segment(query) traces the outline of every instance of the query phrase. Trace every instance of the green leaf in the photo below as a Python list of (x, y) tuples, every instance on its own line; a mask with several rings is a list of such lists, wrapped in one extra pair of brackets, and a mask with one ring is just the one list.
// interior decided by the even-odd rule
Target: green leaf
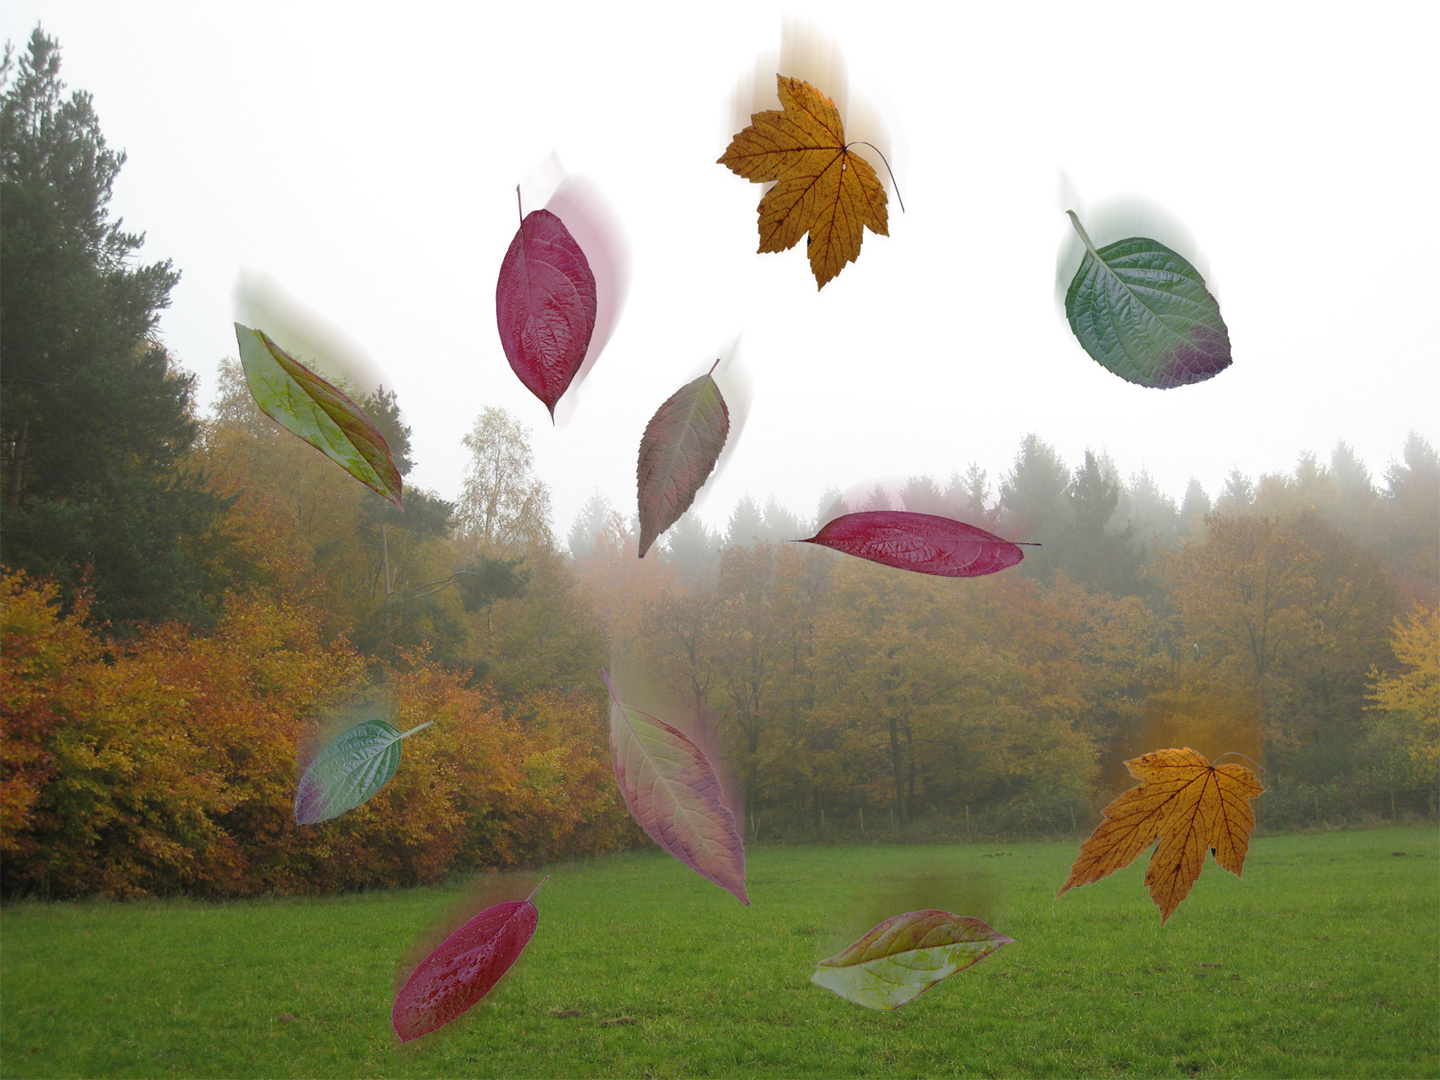
[(317, 755), (302, 777), (296, 792), (295, 814), (298, 824), (310, 825), (339, 815), (369, 800), (394, 776), (401, 759), (401, 740), (433, 723), (429, 721), (403, 733), (385, 721), (377, 719), (360, 723), (344, 732)]
[(811, 981), (849, 1000), (869, 1008), (886, 1011), (896, 1010), (945, 978), (984, 959), (999, 948), (1014, 941), (977, 919), (929, 909), (895, 916), (878, 925), (841, 953), (819, 962)]
[(241, 361), (250, 390), (261, 410), (307, 443), (311, 444), (365, 485), (401, 507), (402, 482), (384, 437), (353, 399), (291, 357), (263, 332), (235, 323)]
[(1087, 250), (1066, 295), (1066, 314), (1073, 333), (1090, 356), (1117, 376), (1146, 387), (1169, 388), (1210, 379), (1231, 364), (1231, 343), (1216, 300), (1207, 290), (1202, 275), (1182, 256), (1153, 240), (1136, 236), (1096, 249), (1073, 211), (1067, 211)]

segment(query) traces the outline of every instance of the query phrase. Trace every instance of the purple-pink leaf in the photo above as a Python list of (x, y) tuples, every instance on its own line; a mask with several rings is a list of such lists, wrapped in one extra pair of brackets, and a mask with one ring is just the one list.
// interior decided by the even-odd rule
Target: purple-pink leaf
[(642, 559), (655, 540), (689, 508), (714, 467), (729, 433), (729, 410), (712, 376), (712, 370), (684, 386), (662, 404), (649, 422), (642, 437), (637, 468), (637, 480), (640, 528), (639, 555)]
[(392, 1025), (403, 1043), (426, 1034), (455, 1019), (481, 1000), (499, 981), (518, 958), (536, 929), (539, 913), (532, 900), (548, 877), (523, 901), (506, 901), (485, 909), (449, 936), (417, 966), (397, 995), (392, 1010)]
[(510, 365), (523, 384), (545, 404), (551, 414), (585, 359), (596, 321), (597, 306), (595, 278), (583, 251), (559, 217), (542, 208), (525, 216), (503, 260), (496, 290), (496, 312), (500, 339)]
[(722, 801), (723, 792), (715, 771), (699, 747), (676, 728), (618, 700), (603, 669), (601, 673), (613, 700), (610, 715), (610, 742), (617, 783), (632, 817), (652, 839), (676, 859), (734, 895), (742, 904), (750, 905), (744, 882), (745, 873), (743, 844), (730, 809)]
[(814, 537), (802, 540), (893, 567), (939, 576), (970, 577), (994, 573), (1019, 563), (1024, 558), (1020, 546), (973, 525), (940, 516), (902, 511), (870, 511), (844, 515), (829, 522)]

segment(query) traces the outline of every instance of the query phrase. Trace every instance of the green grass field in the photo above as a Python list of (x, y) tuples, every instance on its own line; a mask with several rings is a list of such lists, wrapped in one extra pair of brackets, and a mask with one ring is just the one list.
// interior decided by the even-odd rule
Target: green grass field
[[(388, 1023), (394, 988), (441, 919), (473, 914), (475, 883), (330, 898), (211, 903), (182, 902), (11, 904), (0, 915), (0, 1073), (7, 1077), (1117, 1076), (1440, 1077), (1440, 835), (1431, 827), (1256, 838), (1241, 881), (1209, 862), (1195, 890), (1164, 928), (1142, 885), (1145, 859), (1109, 879), (1053, 899), (1076, 852), (1073, 844), (826, 847), (755, 846), (748, 855), (749, 909), (656, 850), (554, 866), (539, 899), (540, 925), (523, 959), (489, 999), (450, 1027), (401, 1049)], [(1017, 942), (889, 1015), (860, 1008), (808, 982), (814, 965), (887, 916), (926, 906), (981, 917)]]

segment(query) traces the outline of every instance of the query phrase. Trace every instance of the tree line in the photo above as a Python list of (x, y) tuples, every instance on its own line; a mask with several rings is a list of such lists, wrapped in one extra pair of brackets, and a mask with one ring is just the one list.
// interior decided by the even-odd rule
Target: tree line
[[(1072, 470), (1039, 436), (1024, 438), (994, 497), (977, 468), (944, 483), (913, 477), (897, 492), (877, 488), (856, 506), (827, 493), (812, 520), (802, 520), (777, 504), (743, 500), (720, 535), (683, 522), (660, 559), (669, 576), (634, 565), (634, 524), (594, 498), (569, 533), (576, 572), (587, 583), (619, 652), (662, 683), (670, 702), (721, 744), (743, 784), (753, 831), (815, 836), (825, 824), (855, 833), (863, 820), (924, 824), (930, 831), (1065, 832), (1094, 817), (1097, 794), (1130, 785), (1122, 760), (1165, 745), (1190, 745), (1209, 756), (1238, 751), (1262, 765), (1271, 796), (1260, 817), (1273, 828), (1433, 809), (1437, 739), (1437, 588), (1440, 461), (1428, 443), (1413, 434), (1378, 488), (1343, 442), (1325, 466), (1303, 452), (1293, 472), (1250, 479), (1235, 470), (1213, 503), (1196, 482), (1177, 506), (1143, 473), (1124, 483), (1107, 457), (1090, 453)], [(901, 509), (960, 517), (1010, 538), (1042, 541), (1014, 571), (974, 580), (931, 579), (791, 542), (837, 514), (862, 509)]]
[[(630, 685), (625, 694), (716, 749), (747, 835), (802, 837), (851, 831), (1037, 834), (1085, 829), (1123, 775), (1121, 759), (1165, 744), (1244, 753), (1264, 765), (1270, 793), (1259, 812), (1277, 827), (1379, 812), (1425, 811), (1436, 780), (1436, 626), (1440, 466), (1430, 445), (1413, 434), (1379, 484), (1342, 443), (1325, 464), (1305, 453), (1292, 474), (1229, 478), (1213, 502), (1195, 482), (1177, 504), (1143, 474), (1125, 483), (1103, 454), (1069, 467), (1038, 435), (1027, 436), (995, 490), (982, 470), (872, 491), (859, 507), (827, 492), (810, 518), (745, 498), (718, 534), (688, 514), (641, 563), (632, 520), (593, 498), (560, 543), (524, 427), (501, 409), (484, 408), (462, 446), (470, 467), (455, 500), (408, 487), (402, 514), (258, 412), (234, 360), (220, 364), (220, 391), (208, 416), (195, 412), (192, 381), (153, 333), (179, 274), (167, 261), (136, 265), (142, 239), (109, 219), (108, 196), (125, 156), (106, 147), (88, 94), (63, 94), (57, 45), (37, 29), (24, 56), (5, 58), (0, 126), (0, 457), (3, 669), (0, 673), (0, 887), (6, 895), (293, 892), (428, 881), (448, 872), (607, 851), (642, 841), (610, 779), (602, 665)], [(983, 580), (932, 580), (791, 543), (840, 511), (887, 506), (943, 514), (1041, 544), (1017, 569)], [(376, 800), (318, 828), (296, 826), (290, 808), (298, 766), (326, 724), (375, 687), (386, 687), (405, 723), (437, 722), (405, 747), (402, 769)], [(399, 401), (384, 388), (360, 397), (406, 476), (414, 463)]]

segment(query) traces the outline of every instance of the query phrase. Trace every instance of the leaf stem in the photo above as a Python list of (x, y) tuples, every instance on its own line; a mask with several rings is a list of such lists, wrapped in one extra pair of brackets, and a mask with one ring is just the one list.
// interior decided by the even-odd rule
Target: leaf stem
[(617, 705), (620, 704), (611, 684), (605, 669), (601, 668), (600, 673), (610, 695)]
[(1098, 253), (1088, 234), (1080, 222), (1076, 213), (1072, 210), (1065, 211), (1069, 216), (1075, 229), (1079, 235), (1088, 251), (1098, 259)]
[(523, 206), (521, 202), (520, 184), (516, 184), (517, 202), (517, 212), (519, 216), (521, 224), (521, 228), (523, 229), (523, 221), (524, 217), (523, 212)]
[(905, 210), (904, 203), (898, 188), (898, 184), (884, 154), (873, 144), (867, 141), (857, 141), (847, 145), (865, 145), (874, 150), (880, 157), (886, 168), (894, 187), (897, 200), (903, 213)]
[(532, 902), (535, 896), (546, 883), (549, 879), (550, 875), (547, 874), (535, 887), (524, 902), (528, 903)]
[(1262, 773), (1267, 771), (1264, 766), (1260, 764), (1248, 756), (1238, 751), (1227, 751), (1220, 755), (1211, 762), (1212, 766), (1218, 763), (1222, 758), (1234, 755), (1247, 761)]
[(713, 375), (714, 371), (718, 366), (722, 359), (718, 358), (706, 374)]
[(399, 738), (403, 739), (431, 725), (435, 721), (431, 720), (421, 724), (401, 734)]

